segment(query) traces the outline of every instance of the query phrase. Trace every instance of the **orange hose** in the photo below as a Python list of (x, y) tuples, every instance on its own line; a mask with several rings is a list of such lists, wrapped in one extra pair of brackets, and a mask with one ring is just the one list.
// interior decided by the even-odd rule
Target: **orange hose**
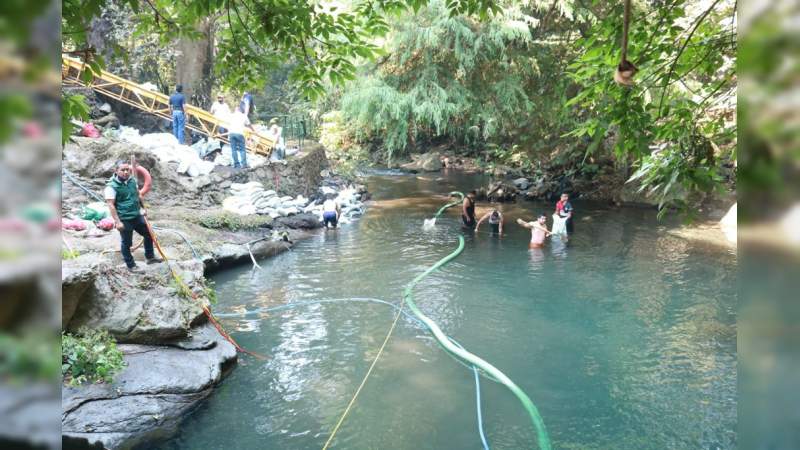
[[(267, 356), (245, 349), (238, 344), (224, 329), (214, 316), (206, 305), (201, 305), (204, 313), (208, 319), (221, 335), (240, 352), (248, 354), (262, 360), (267, 358)], [(167, 264), (176, 282), (187, 292), (191, 295), (194, 300), (198, 300), (196, 293), (187, 286), (176, 272), (170, 263), (168, 258), (161, 247), (159, 242), (148, 220), (144, 216), (144, 220), (153, 241), (159, 253)]]

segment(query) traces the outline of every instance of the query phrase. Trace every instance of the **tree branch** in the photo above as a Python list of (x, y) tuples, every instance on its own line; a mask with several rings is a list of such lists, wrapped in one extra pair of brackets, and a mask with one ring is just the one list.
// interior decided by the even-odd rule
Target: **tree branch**
[(167, 18), (162, 14), (161, 13), (152, 2), (151, 0), (146, 0), (144, 1), (148, 4), (155, 14), (156, 18), (156, 20), (157, 24), (159, 20), (161, 20), (173, 26), (177, 27), (177, 23)]
[(721, 0), (715, 0), (713, 4), (701, 15), (688, 35), (685, 42), (679, 50), (671, 66), (665, 81), (658, 107), (658, 117), (661, 117), (664, 98), (671, 78), (678, 62), (694, 34), (698, 30), (700, 26), (711, 12)]

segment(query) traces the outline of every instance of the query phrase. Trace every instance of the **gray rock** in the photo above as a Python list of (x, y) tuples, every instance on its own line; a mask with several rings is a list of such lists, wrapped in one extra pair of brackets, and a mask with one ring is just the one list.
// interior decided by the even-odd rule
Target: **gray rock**
[(6, 383), (0, 384), (0, 441), (3, 449), (38, 449), (43, 448), (52, 449), (61, 448), (60, 437), (58, 431), (60, 419), (58, 412), (60, 403), (58, 394), (59, 386), (55, 386), (45, 383), (38, 382), (33, 384), (18, 384)]
[(315, 229), (322, 226), (317, 215), (308, 213), (302, 213), (304, 214), (299, 214), (289, 217), (283, 217), (275, 220), (276, 225), (283, 226), (292, 229)]
[(74, 387), (65, 386), (62, 390), (62, 438), (86, 445), (98, 445), (106, 449), (125, 449), (168, 437), (176, 431), (180, 422), (196, 403), (208, 396), (236, 359), (236, 349), (222, 337), (212, 325), (207, 324), (192, 330), (192, 339), (204, 344), (194, 347), (205, 348), (207, 340), (216, 343), (207, 350), (185, 350), (176, 348), (136, 345), (119, 345), (127, 365), (110, 384), (93, 384)]
[(424, 154), (420, 160), (420, 165), (421, 169), (427, 172), (434, 172), (442, 170), (442, 164), (440, 154), (435, 152)]
[(413, 173), (420, 171), (433, 172), (441, 170), (442, 168), (441, 155), (437, 152), (431, 152), (425, 154), (412, 156), (413, 161), (409, 163), (403, 164), (400, 167)]
[[(108, 330), (119, 342), (152, 344), (186, 336), (192, 324), (203, 318), (202, 304), (208, 301), (200, 291), (197, 299), (180, 297), (174, 282), (170, 282), (171, 273), (166, 263), (153, 266), (141, 266), (143, 273), (132, 275), (123, 268), (110, 268), (104, 271), (96, 271), (96, 277), (89, 288), (81, 289), (83, 278), (75, 277), (72, 283), (62, 283), (63, 290), (74, 295), (68, 301), (69, 306), (78, 303), (64, 330), (76, 331), (83, 327)], [(199, 279), (203, 274), (203, 263), (196, 261), (186, 261), (173, 264), (182, 279), (188, 286), (196, 288)]]
[(518, 178), (514, 180), (513, 179), (513, 184), (520, 190), (526, 190), (530, 184), (529, 180), (526, 178)]
[[(220, 269), (251, 262), (250, 255), (245, 244), (222, 244), (217, 247), (211, 256), (204, 260), (207, 273), (212, 273)], [(271, 256), (284, 252), (290, 248), (291, 244), (284, 242), (275, 242), (268, 240), (263, 240), (253, 243), (250, 247), (254, 257), (259, 258)], [(303, 216), (303, 214), (289, 218), (276, 219), (276, 226), (281, 221), (291, 221)]]
[(93, 269), (89, 267), (72, 268), (68, 267), (62, 267), (62, 329), (67, 329), (68, 325), (72, 318), (79, 304), (81, 299), (87, 291), (94, 283), (96, 277)]

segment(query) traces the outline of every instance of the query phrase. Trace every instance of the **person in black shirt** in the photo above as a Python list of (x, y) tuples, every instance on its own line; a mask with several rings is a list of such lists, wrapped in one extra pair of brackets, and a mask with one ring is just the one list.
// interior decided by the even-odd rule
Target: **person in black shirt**
[(173, 131), (174, 136), (175, 136), (180, 144), (184, 144), (185, 107), (185, 98), (182, 92), (184, 88), (180, 84), (176, 86), (175, 93), (170, 96), (169, 101), (169, 106), (172, 119)]
[(475, 228), (476, 224), (475, 211), (475, 200), (477, 193), (474, 189), (468, 193), (468, 194), (464, 199), (462, 206), (462, 225), (464, 228), (471, 229)]

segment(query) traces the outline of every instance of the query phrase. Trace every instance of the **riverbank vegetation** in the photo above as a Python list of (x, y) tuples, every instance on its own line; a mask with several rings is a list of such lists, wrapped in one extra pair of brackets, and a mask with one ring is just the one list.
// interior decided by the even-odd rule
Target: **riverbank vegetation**
[(114, 375), (124, 367), (123, 355), (117, 347), (114, 339), (104, 330), (84, 329), (75, 334), (67, 333), (62, 333), (62, 376), (65, 382), (71, 385), (79, 385), (85, 382), (93, 383), (98, 382), (111, 382)]
[(617, 85), (612, 76), (619, 61), (623, 30), (623, 2), (559, 0), (493, 1), (406, 1), (299, 3), (223, 1), (209, 2), (191, 1), (181, 8), (169, 1), (64, 2), (64, 48), (139, 82), (151, 82), (166, 93), (175, 82), (182, 83), (193, 103), (208, 107), (213, 91), (226, 91), (232, 99), (245, 88), (257, 93), (257, 110), (264, 121), (275, 115), (303, 113), (314, 136), (324, 143), (343, 172), (351, 172), (364, 163), (394, 163), (431, 148), (529, 172), (558, 171), (569, 177), (613, 172), (624, 181), (629, 180), (661, 205), (687, 206), (693, 195), (734, 189), (736, 160), (736, 3), (732, 0), (669, 0), (651, 3), (632, 1), (628, 57), (639, 69), (632, 86)]

